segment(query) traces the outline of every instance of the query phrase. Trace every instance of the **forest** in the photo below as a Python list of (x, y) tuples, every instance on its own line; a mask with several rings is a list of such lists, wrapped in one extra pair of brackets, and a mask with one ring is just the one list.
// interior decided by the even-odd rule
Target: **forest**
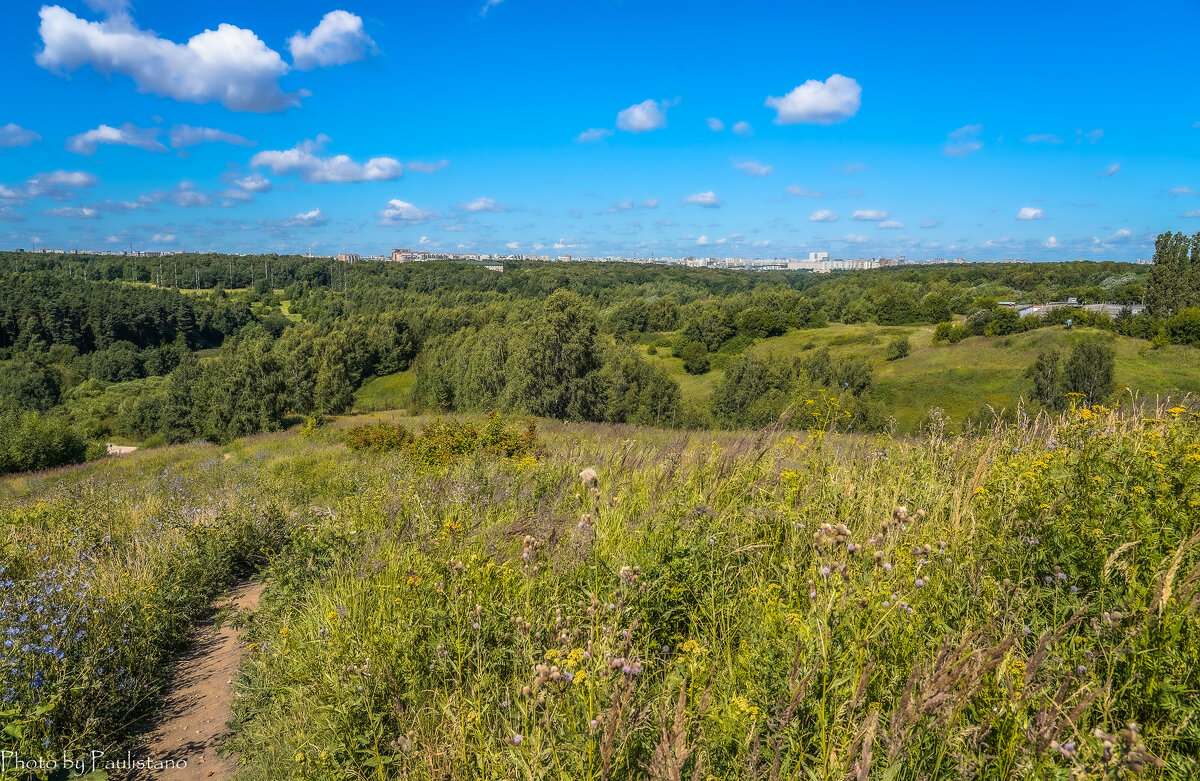
[[(758, 427), (774, 421), (789, 407), (838, 408), (835, 429), (880, 432), (896, 428), (896, 394), (880, 384), (881, 374), (910, 359), (912, 329), (928, 329), (928, 350), (977, 338), (1001, 344), (1022, 334), (1071, 328), (1088, 337), (1080, 344), (1044, 346), (1027, 366), (1020, 397), (1031, 409), (1060, 410), (1075, 397), (1099, 405), (1114, 393), (1112, 339), (1139, 340), (1138, 353), (1200, 344), (1200, 234), (1167, 233), (1159, 238), (1152, 266), (1104, 262), (932, 265), (834, 273), (729, 271), (627, 263), (508, 263), (501, 274), (472, 263), (343, 263), (298, 256), (181, 255), (158, 258), (0, 253), (0, 448), (0, 472), (36, 470), (97, 456), (109, 440), (151, 445), (202, 439), (217, 442), (348, 412), (365, 383), (403, 373), (412, 380), (398, 407), (435, 413), (500, 411), (558, 419), (693, 429)], [(855, 330), (877, 327), (888, 339), (878, 358), (843, 348), (867, 337)], [(1078, 303), (1023, 317), (1001, 302), (1040, 303), (1072, 299)], [(1081, 308), (1092, 302), (1130, 307), (1145, 302), (1145, 312), (1124, 309), (1115, 317)], [(796, 426), (828, 423), (815, 413), (796, 418)], [(807, 335), (796, 349), (769, 349)], [(707, 395), (697, 395), (689, 383), (704, 383)], [(962, 425), (987, 423), (978, 415)]]

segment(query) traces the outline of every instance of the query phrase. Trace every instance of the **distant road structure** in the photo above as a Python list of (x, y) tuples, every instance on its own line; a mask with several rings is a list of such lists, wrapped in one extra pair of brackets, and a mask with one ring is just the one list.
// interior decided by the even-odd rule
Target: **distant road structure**
[(131, 453), (139, 449), (135, 446), (123, 446), (110, 443), (106, 443), (107, 455), (123, 455)]
[(1128, 309), (1131, 314), (1140, 314), (1145, 308), (1142, 304), (1129, 305), (1102, 303), (1080, 305), (1071, 300), (1065, 302), (1050, 302), (1043, 304), (1032, 304), (1012, 305), (1019, 313), (1021, 317), (1036, 315), (1042, 315), (1054, 309), (1068, 307), (1076, 308), (1091, 312), (1104, 313), (1114, 317), (1120, 314), (1123, 310)]

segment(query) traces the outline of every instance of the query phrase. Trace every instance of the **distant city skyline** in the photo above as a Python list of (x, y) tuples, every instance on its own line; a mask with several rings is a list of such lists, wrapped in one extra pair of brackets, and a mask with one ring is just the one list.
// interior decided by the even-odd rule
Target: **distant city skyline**
[(1132, 261), (1150, 257), (1157, 233), (1200, 230), (1200, 67), (1186, 55), (1200, 15), (1196, 3), (1167, 2), (1136, 10), (1114, 2), (973, 8), (937, 2), (913, 8), (870, 2), (847, 8), (805, 3), (627, 2), (562, 3), (549, 0), (449, 0), (436, 4), (215, 2), (193, 6), (154, 0), (62, 0), (57, 4), (11, 0), (0, 14), (0, 58), (8, 78), (0, 121), (0, 247), (129, 249), (377, 255), (399, 246), (428, 252), (547, 256), (789, 258), (824, 249), (836, 258), (876, 257)]

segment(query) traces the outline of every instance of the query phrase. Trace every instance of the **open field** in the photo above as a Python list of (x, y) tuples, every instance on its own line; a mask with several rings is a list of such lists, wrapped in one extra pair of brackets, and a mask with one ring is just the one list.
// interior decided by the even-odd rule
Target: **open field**
[[(939, 407), (957, 424), (988, 405), (998, 409), (1014, 409), (1021, 398), (1028, 396), (1030, 383), (1024, 375), (1041, 350), (1054, 349), (1065, 355), (1077, 341), (1092, 337), (1109, 338), (1116, 352), (1115, 379), (1120, 397), (1132, 391), (1144, 396), (1200, 393), (1200, 348), (1172, 344), (1154, 351), (1146, 341), (1084, 328), (1068, 330), (1058, 325), (1010, 336), (968, 338), (955, 344), (932, 343), (933, 326), (882, 326), (866, 323), (850, 325), (834, 324), (822, 329), (792, 330), (782, 336), (760, 340), (754, 349), (761, 353), (798, 358), (816, 349), (828, 348), (833, 356), (861, 356), (872, 362), (877, 372), (876, 393), (897, 421), (898, 433), (913, 433), (930, 408)], [(723, 374), (718, 368), (702, 375), (687, 375), (680, 359), (672, 357), (668, 349), (659, 348), (657, 354), (646, 357), (661, 364), (678, 381), (685, 402), (706, 403)], [(908, 337), (913, 349), (907, 358), (888, 362), (883, 355), (889, 342), (900, 335)]]
[[(260, 607), (243, 619), (250, 650), (236, 684), (232, 739), (241, 778), (688, 778), (1066, 778), (1071, 771), (1184, 779), (1200, 772), (1200, 730), (1194, 710), (1200, 675), (1200, 416), (1179, 407), (1146, 420), (1097, 409), (973, 439), (913, 441), (768, 431), (689, 434), (631, 427), (541, 421), (536, 451), (513, 459), (461, 447), (369, 454), (346, 449), (345, 432), (366, 420), (398, 421), (415, 430), (433, 421), (391, 413), (340, 419), (314, 431), (163, 448), (0, 482), (0, 634), (19, 639), (6, 658), (2, 747), (26, 754), (128, 746), (131, 718), (150, 711), (170, 683), (170, 662), (215, 599), (235, 582), (253, 576), (265, 586)], [(37, 609), (62, 618), (44, 636), (28, 617)]]

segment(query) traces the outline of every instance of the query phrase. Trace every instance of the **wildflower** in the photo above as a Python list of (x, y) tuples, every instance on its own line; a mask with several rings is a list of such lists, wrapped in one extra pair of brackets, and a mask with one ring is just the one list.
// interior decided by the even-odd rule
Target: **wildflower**
[(515, 746), (520, 744), (523, 739), (522, 735), (519, 733), (515, 733), (510, 740), (510, 743)]
[(831, 569), (827, 566), (822, 566), (819, 571), (821, 576), (824, 578), (828, 578), (831, 573)]
[(918, 588), (922, 588), (926, 585), (926, 581), (922, 578), (917, 577), (915, 581), (915, 586)]
[(598, 474), (596, 470), (592, 468), (586, 468), (579, 473), (579, 477), (586, 487), (593, 487), (597, 485), (598, 481)]

